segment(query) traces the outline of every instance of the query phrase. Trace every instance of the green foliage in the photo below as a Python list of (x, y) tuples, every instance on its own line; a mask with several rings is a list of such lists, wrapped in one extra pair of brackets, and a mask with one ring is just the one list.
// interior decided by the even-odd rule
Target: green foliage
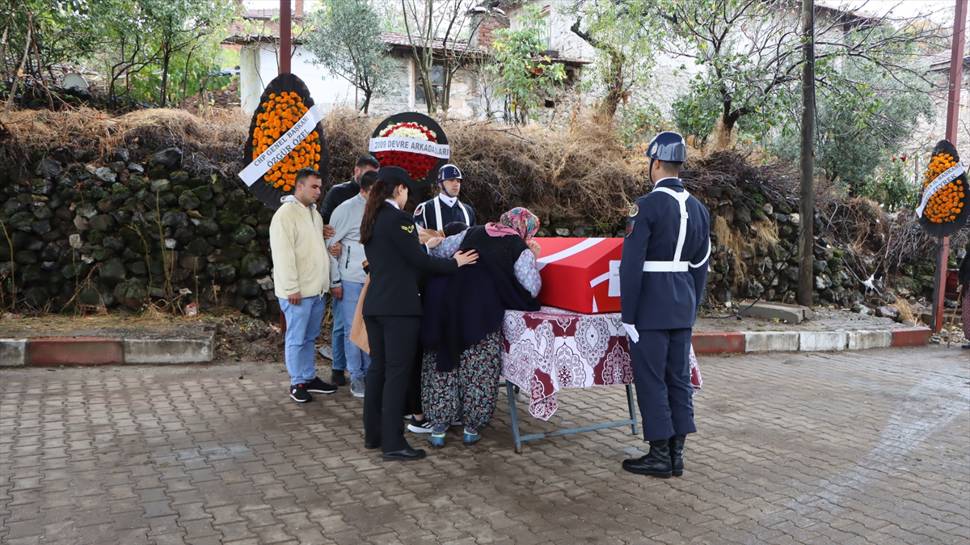
[[(691, 82), (688, 92), (676, 99), (672, 105), (674, 121), (679, 131), (686, 135), (692, 135), (698, 143), (705, 143), (709, 136), (716, 132), (719, 122), (723, 122), (723, 100), (717, 89), (704, 76), (699, 76)], [(750, 114), (741, 117), (735, 122), (734, 129), (740, 137), (752, 140), (763, 141), (776, 129), (785, 130), (792, 127), (797, 118), (791, 115), (785, 115), (785, 112), (795, 110), (798, 96), (796, 92), (779, 92), (753, 109)]]
[(543, 34), (542, 22), (538, 9), (529, 7), (518, 29), (500, 29), (494, 32), (493, 50), (494, 62), (487, 68), (497, 81), (497, 90), (506, 96), (507, 111), (509, 120), (517, 124), (524, 123), (529, 117), (531, 111), (543, 100), (554, 93), (558, 86), (566, 77), (564, 67), (542, 54), (547, 47), (542, 38)]
[[(888, 74), (866, 59), (853, 59), (842, 63), (836, 74), (834, 68), (826, 67), (822, 76), (839, 82), (838, 88), (826, 86), (819, 88), (817, 96), (817, 123), (816, 162), (829, 179), (843, 184), (853, 195), (868, 193), (887, 206), (895, 206), (900, 197), (895, 190), (872, 188), (885, 186), (886, 168), (879, 174), (873, 174), (911, 135), (920, 122), (932, 115), (933, 107), (928, 87), (919, 80), (905, 74)], [(795, 116), (789, 116), (789, 122), (771, 144), (771, 148), (782, 157), (796, 161), (799, 154), (799, 136)]]
[[(143, 92), (154, 86), (158, 91), (158, 103), (164, 107), (172, 97), (176, 102), (198, 91), (208, 75), (218, 69), (218, 50), (221, 37), (218, 31), (227, 26), (234, 10), (233, 2), (226, 0), (132, 0), (132, 7), (144, 13), (151, 36), (150, 45), (158, 52), (154, 70), (149, 70), (148, 85), (141, 87)], [(170, 78), (177, 84), (169, 88)]]
[[(677, 123), (683, 130), (702, 138), (719, 126), (729, 133), (737, 129), (760, 138), (776, 130), (787, 131), (800, 102), (803, 49), (797, 25), (797, 4), (740, 0), (655, 0), (666, 31), (672, 38), (666, 49), (672, 55), (691, 58), (700, 70), (687, 96), (680, 98), (674, 108)], [(851, 71), (854, 64), (866, 63), (866, 78), (877, 78), (885, 89), (909, 91), (922, 80), (925, 68), (918, 46), (936, 41), (937, 33), (926, 25), (908, 25), (875, 18), (855, 27), (853, 20), (818, 14), (816, 18), (815, 63), (818, 94), (859, 94), (859, 81)]]
[(34, 82), (40, 82), (49, 87), (56, 83), (54, 68), (66, 64), (75, 64), (95, 69), (104, 76), (110, 102), (121, 97), (164, 105), (182, 100), (206, 87), (219, 67), (220, 41), (235, 9), (235, 2), (229, 0), (27, 0), (0, 7), (0, 17), (9, 22), (7, 47), (1, 48), (4, 82), (12, 81), (26, 42), (27, 28), (31, 28), (31, 40), (40, 54), (31, 56), (27, 72)]
[(905, 156), (893, 157), (889, 165), (882, 164), (861, 188), (860, 194), (881, 203), (889, 211), (895, 211), (905, 207), (914, 208), (920, 196), (920, 185), (916, 182), (911, 162), (907, 161)]
[(697, 79), (691, 83), (687, 93), (677, 98), (672, 105), (674, 121), (679, 131), (685, 135), (694, 136), (698, 141), (702, 142), (712, 133), (721, 114), (721, 99), (711, 90), (710, 86), (703, 84), (702, 80)]
[(647, 142), (659, 131), (672, 129), (664, 119), (663, 113), (657, 105), (652, 102), (644, 100), (645, 101), (633, 101), (629, 103), (620, 110), (616, 127), (623, 142), (629, 146)]
[[(851, 195), (868, 195), (892, 210), (910, 201), (914, 189), (908, 177), (898, 173), (900, 166), (882, 167), (933, 109), (921, 48), (932, 41), (932, 36), (916, 27), (885, 23), (843, 28), (819, 16), (816, 21), (816, 165), (827, 177), (845, 187)], [(719, 123), (739, 136), (765, 143), (778, 156), (796, 163), (800, 155), (801, 66), (803, 57), (797, 33), (783, 30), (771, 5), (735, 0), (701, 0), (689, 3), (668, 4), (678, 21), (668, 23), (680, 42), (698, 50), (695, 62), (702, 68), (687, 93), (673, 104), (674, 118), (680, 130), (702, 140), (719, 129)]]
[[(0, 2), (0, 19), (3, 23), (3, 38), (0, 47), (0, 88), (6, 93), (13, 81), (26, 76), (36, 82), (43, 82), (50, 67), (71, 62), (89, 55), (96, 50), (99, 44), (97, 3), (83, 0), (21, 0), (17, 1)], [(23, 72), (19, 71), (23, 62)]]
[(306, 47), (316, 56), (318, 62), (362, 91), (365, 97), (359, 109), (366, 113), (373, 94), (386, 90), (388, 85), (387, 73), (391, 70), (391, 60), (385, 55), (387, 47), (381, 38), (381, 18), (366, 0), (326, 0), (320, 9), (312, 14), (310, 24), (312, 30), (305, 38)]
[(662, 38), (659, 20), (652, 9), (652, 2), (648, 0), (579, 0), (574, 7), (575, 22), (571, 28), (572, 32), (592, 46), (596, 51), (595, 67), (597, 84), (594, 92), (601, 95), (600, 112), (611, 118), (620, 105), (628, 103), (634, 88), (645, 86), (654, 67), (658, 40)]

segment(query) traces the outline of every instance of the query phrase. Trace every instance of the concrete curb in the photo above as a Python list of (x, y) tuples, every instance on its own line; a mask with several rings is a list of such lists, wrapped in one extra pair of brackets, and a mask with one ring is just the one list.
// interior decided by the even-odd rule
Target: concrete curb
[[(214, 337), (210, 336), (204, 339), (167, 338), (155, 339), (129, 339), (94, 337), (41, 337), (29, 339), (0, 338), (0, 367), (72, 365), (210, 363), (214, 356)], [(746, 353), (862, 350), (895, 347), (915, 347), (928, 345), (931, 331), (923, 326), (891, 330), (826, 331), (771, 331), (697, 332), (693, 334), (693, 345), (697, 355), (739, 354)]]
[(0, 367), (82, 365), (207, 363), (213, 361), (214, 339), (212, 335), (203, 339), (193, 338), (127, 339), (104, 337), (40, 337), (25, 339), (0, 338)]
[(2, 338), (0, 341), (0, 367), (18, 367), (26, 365), (27, 357), (27, 339)]
[(758, 331), (736, 332), (696, 332), (693, 336), (693, 344), (696, 355), (778, 352), (804, 352), (862, 350), (895, 347), (916, 347), (928, 345), (932, 331), (924, 327), (912, 327), (903, 329), (885, 330), (826, 331)]
[(893, 330), (892, 335), (891, 347), (906, 347), (923, 346), (928, 344), (931, 333), (929, 328), (912, 328)]
[(96, 365), (119, 364), (124, 362), (122, 342), (120, 338), (100, 337), (40, 337), (29, 339), (27, 343), (27, 364), (33, 366), (82, 365)]
[(201, 363), (211, 362), (213, 358), (213, 340), (211, 336), (207, 339), (124, 339), (125, 364), (168, 364)]

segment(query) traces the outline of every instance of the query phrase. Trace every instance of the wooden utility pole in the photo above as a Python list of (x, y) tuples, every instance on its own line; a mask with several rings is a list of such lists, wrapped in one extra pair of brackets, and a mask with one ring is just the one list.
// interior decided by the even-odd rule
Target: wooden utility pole
[(279, 63), (279, 74), (286, 74), (291, 73), (291, 60), (290, 58), (292, 49), (290, 0), (280, 0), (280, 40)]
[(814, 226), (815, 196), (813, 180), (814, 169), (815, 85), (814, 65), (815, 61), (814, 34), (814, 0), (802, 0), (802, 34), (804, 59), (802, 81), (802, 99), (803, 107), (801, 124), (800, 193), (799, 273), (797, 299), (800, 304), (809, 307), (813, 306), (814, 275)]
[[(948, 86), (948, 96), (945, 138), (957, 148), (960, 97), (962, 82), (962, 71), (966, 34), (966, 22), (968, 7), (968, 0), (955, 0), (955, 14), (954, 18)], [(949, 237), (941, 237), (937, 259), (937, 269), (934, 282), (933, 315), (932, 331), (937, 332), (942, 329), (944, 318), (945, 305), (946, 277), (948, 268), (949, 246)]]
[[(291, 26), (290, 0), (280, 0), (280, 38), (279, 61), (279, 74), (287, 74), (291, 73), (291, 53), (292, 49)], [(282, 332), (285, 336), (286, 326), (285, 316), (281, 309), (279, 324)]]

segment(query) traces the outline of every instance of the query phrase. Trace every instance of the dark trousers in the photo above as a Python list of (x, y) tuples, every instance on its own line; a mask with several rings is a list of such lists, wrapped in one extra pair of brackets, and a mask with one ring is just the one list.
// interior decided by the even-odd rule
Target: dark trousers
[(673, 330), (638, 330), (640, 337), (637, 343), (630, 343), (637, 398), (643, 423), (644, 439), (648, 441), (653, 440), (668, 439), (675, 435), (685, 435), (696, 431), (693, 418), (692, 396), (693, 392), (690, 382), (689, 357), (692, 329), (677, 329)]
[(403, 416), (405, 409), (407, 392), (411, 381), (420, 328), (420, 318), (416, 316), (365, 316), (364, 320), (371, 352), (371, 364), (367, 371), (364, 402), (364, 418), (365, 440), (370, 443), (380, 442), (383, 452), (391, 452), (406, 448), (407, 444), (403, 434)]
[(423, 350), (419, 343), (415, 355), (415, 360), (406, 397), (405, 414), (423, 414), (422, 399), (422, 389), (421, 385), (422, 377), (422, 366)]

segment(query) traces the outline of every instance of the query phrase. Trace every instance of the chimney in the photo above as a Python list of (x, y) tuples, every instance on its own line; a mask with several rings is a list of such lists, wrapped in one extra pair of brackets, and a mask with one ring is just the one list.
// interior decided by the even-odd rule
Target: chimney
[(480, 23), (470, 45), (474, 47), (485, 49), (490, 49), (493, 41), (493, 32), (498, 29), (505, 28), (509, 26), (507, 18), (489, 13), (476, 13), (474, 17), (482, 19)]
[(294, 14), (294, 18), (303, 18), (304, 12), (303, 13), (304, 0), (295, 0)]

